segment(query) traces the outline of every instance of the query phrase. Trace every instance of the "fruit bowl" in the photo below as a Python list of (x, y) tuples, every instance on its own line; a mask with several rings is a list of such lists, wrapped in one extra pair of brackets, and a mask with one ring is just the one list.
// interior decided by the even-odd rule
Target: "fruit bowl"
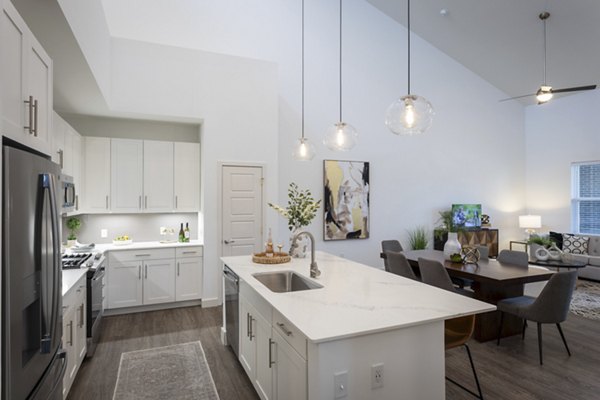
[(133, 243), (133, 242), (128, 235), (122, 235), (124, 236), (119, 236), (113, 240), (113, 245), (127, 245)]

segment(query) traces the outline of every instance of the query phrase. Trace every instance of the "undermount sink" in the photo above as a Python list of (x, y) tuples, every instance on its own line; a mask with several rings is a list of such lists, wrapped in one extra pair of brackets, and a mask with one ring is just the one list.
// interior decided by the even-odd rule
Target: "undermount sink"
[(280, 271), (276, 272), (269, 272), (253, 274), (254, 279), (255, 278), (273, 292), (282, 293), (316, 289), (324, 287), (323, 286), (308, 279), (292, 271)]

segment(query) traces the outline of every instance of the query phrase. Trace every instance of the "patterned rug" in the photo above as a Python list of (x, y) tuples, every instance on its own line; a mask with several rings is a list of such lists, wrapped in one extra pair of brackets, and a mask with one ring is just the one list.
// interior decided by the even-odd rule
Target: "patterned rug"
[(589, 319), (600, 320), (600, 282), (595, 282), (584, 280), (578, 280), (577, 287), (573, 294), (570, 310), (572, 313)]
[(162, 400), (166, 399), (191, 400), (220, 400), (200, 342), (195, 342), (123, 353), (121, 357), (116, 385), (113, 400)]

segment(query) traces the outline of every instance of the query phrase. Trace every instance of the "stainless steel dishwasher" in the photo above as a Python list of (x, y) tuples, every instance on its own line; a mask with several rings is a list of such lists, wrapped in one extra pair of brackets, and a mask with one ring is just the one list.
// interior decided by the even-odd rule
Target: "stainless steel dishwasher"
[(239, 277), (225, 264), (223, 271), (225, 294), (225, 309), (226, 319), (225, 323), (226, 327), (227, 341), (232, 348), (235, 354), (239, 356)]

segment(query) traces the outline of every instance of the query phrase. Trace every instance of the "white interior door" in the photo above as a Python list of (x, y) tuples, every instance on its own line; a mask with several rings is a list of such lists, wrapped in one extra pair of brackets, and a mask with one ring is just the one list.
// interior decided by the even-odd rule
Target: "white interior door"
[(222, 166), (222, 254), (226, 256), (247, 255), (258, 252), (262, 249), (262, 212), (263, 208), (262, 189), (262, 183), (263, 171), (262, 167), (238, 166)]

